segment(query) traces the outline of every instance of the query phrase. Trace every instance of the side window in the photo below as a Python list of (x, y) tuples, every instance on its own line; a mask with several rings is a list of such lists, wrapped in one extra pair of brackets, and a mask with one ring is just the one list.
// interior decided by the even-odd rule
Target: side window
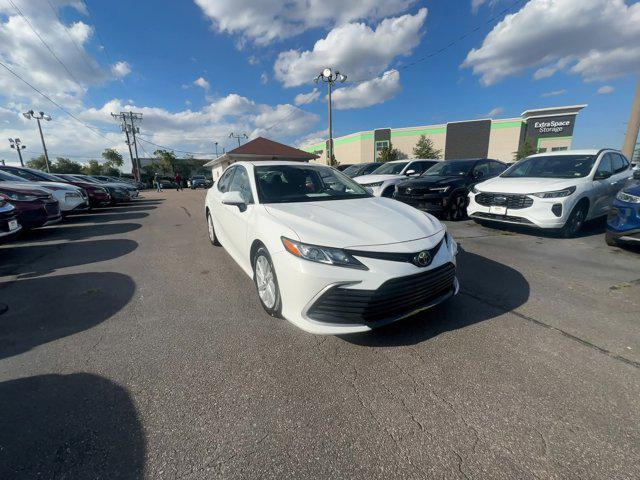
[(361, 175), (368, 174), (372, 172), (380, 166), (382, 164), (378, 164), (374, 163), (364, 168), (364, 170), (360, 173)]
[(253, 196), (251, 191), (251, 187), (249, 177), (246, 168), (242, 166), (237, 166), (235, 172), (231, 181), (229, 185), (228, 191), (238, 191), (241, 195), (244, 200), (247, 204), (253, 203)]
[(613, 174), (613, 168), (612, 164), (611, 155), (607, 152), (602, 158), (596, 172), (596, 175), (605, 173), (609, 175)]
[(12, 174), (31, 181), (40, 181), (40, 179), (36, 176), (25, 170), (7, 168), (6, 170), (7, 172)]
[(492, 161), (493, 162), (489, 162), (489, 175), (492, 176), (496, 176), (502, 173), (507, 167), (503, 164), (498, 162)]
[(613, 158), (613, 167), (614, 173), (619, 173), (624, 171), (627, 170), (627, 169), (629, 165), (625, 158), (623, 157), (619, 154), (610, 154)]
[(220, 192), (224, 192), (228, 191), (228, 187), (236, 167), (232, 167), (227, 169), (219, 179), (217, 187)]
[(476, 164), (473, 169), (473, 176), (477, 178), (485, 178), (489, 176), (489, 163), (485, 161)]

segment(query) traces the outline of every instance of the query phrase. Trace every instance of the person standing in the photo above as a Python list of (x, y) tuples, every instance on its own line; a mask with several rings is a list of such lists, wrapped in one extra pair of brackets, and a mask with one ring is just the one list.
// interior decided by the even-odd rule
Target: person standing
[(157, 173), (155, 173), (154, 177), (154, 181), (156, 185), (157, 191), (157, 192), (161, 192), (162, 190), (162, 181), (159, 174)]
[(176, 191), (182, 190), (182, 178), (180, 174), (178, 173), (177, 173), (174, 180), (176, 184)]

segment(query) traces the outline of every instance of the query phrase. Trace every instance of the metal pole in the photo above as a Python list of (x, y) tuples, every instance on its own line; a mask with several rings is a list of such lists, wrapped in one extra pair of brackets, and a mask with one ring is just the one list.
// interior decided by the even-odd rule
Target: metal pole
[(40, 118), (36, 117), (37, 122), (41, 139), (43, 147), (45, 159), (47, 170), (50, 174), (50, 166), (48, 154), (44, 138), (42, 129), (41, 127)]
[(22, 167), (24, 167), (24, 164), (23, 159), (21, 153), (21, 149), (22, 145), (16, 145), (16, 149), (18, 152), (19, 159)]
[(135, 155), (137, 178), (135, 180), (139, 182), (141, 178), (141, 166), (139, 158), (137, 149), (136, 132), (136, 128), (133, 123), (133, 119), (131, 115), (131, 125)]
[(640, 81), (639, 79), (637, 86), (634, 100), (632, 106), (630, 118), (628, 124), (624, 145), (622, 150), (626, 157), (631, 161), (633, 160), (634, 149), (637, 141), (640, 127)]
[(138, 168), (136, 163), (135, 162), (132, 151), (131, 147), (131, 143), (128, 129), (125, 122), (125, 129), (124, 127), (126, 138), (126, 143), (127, 143), (130, 155), (131, 162), (134, 169), (134, 177), (136, 173)]
[(328, 81), (328, 123), (329, 143), (327, 164), (332, 166), (333, 160), (333, 149), (332, 126), (332, 81)]

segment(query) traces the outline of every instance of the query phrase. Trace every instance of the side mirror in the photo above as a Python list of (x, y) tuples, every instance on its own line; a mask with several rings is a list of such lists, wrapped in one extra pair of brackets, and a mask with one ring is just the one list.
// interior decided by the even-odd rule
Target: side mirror
[(417, 172), (413, 169), (410, 169), (405, 172), (406, 177), (407, 176), (411, 176), (416, 175)]
[(596, 172), (596, 174), (594, 176), (594, 180), (602, 180), (607, 179), (612, 176), (612, 173), (610, 172)]
[(246, 210), (246, 203), (239, 191), (229, 191), (222, 194), (222, 204), (236, 206), (242, 211)]

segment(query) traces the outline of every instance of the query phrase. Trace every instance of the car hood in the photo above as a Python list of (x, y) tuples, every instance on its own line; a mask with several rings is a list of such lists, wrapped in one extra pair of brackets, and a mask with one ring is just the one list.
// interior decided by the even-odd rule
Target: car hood
[(73, 185), (61, 182), (33, 182), (37, 185), (41, 187), (48, 188), (52, 190), (65, 190), (77, 192), (81, 189)]
[(497, 177), (475, 185), (477, 189), (482, 192), (503, 193), (514, 193), (527, 194), (549, 191), (560, 190), (575, 185), (577, 181), (582, 180), (577, 178), (562, 179), (552, 178), (509, 178)]
[(634, 184), (630, 186), (623, 189), (624, 193), (630, 194), (631, 195), (640, 196), (640, 183), (636, 184)]
[(458, 184), (464, 183), (464, 177), (456, 176), (424, 176), (402, 182), (401, 186), (409, 186), (413, 187), (422, 186), (442, 186)]
[(361, 199), (275, 204), (265, 205), (267, 212), (276, 218), (286, 226), (296, 232), (300, 241), (311, 244), (341, 248), (350, 248), (406, 242), (431, 236), (440, 233), (444, 228), (437, 219), (403, 203), (387, 198), (370, 197)]
[(34, 195), (51, 195), (51, 190), (41, 187), (36, 184), (32, 182), (0, 182), (0, 190), (4, 189), (10, 191), (27, 194)]
[(367, 184), (371, 183), (382, 182), (393, 179), (402, 178), (407, 178), (403, 175), (389, 175), (381, 174), (379, 175), (372, 174), (368, 175), (359, 176), (352, 179), (360, 184)]
[(127, 189), (127, 190), (132, 189), (136, 189), (133, 186), (120, 183), (112, 182), (105, 182), (100, 184), (100, 185), (96, 184), (96, 186), (101, 186), (114, 188)]

